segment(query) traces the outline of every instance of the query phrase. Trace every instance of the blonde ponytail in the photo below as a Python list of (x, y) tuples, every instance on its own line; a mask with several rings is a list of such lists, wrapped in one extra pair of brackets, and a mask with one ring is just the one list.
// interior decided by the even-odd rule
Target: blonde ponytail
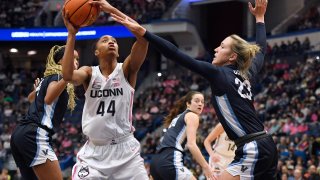
[[(44, 78), (45, 77), (55, 74), (61, 75), (62, 73), (62, 66), (58, 64), (58, 63), (62, 57), (57, 58), (56, 56), (58, 52), (63, 54), (65, 46), (60, 46), (56, 45), (52, 47), (47, 58), (46, 67), (44, 74)], [(69, 96), (68, 103), (68, 108), (72, 111), (73, 111), (76, 105), (75, 99), (76, 99), (74, 88), (73, 84), (68, 83), (67, 86), (67, 92)], [(55, 56), (56, 58), (56, 59), (54, 58)]]
[(231, 48), (238, 56), (235, 64), (239, 69), (240, 74), (244, 79), (248, 79), (248, 71), (251, 65), (253, 57), (254, 58), (256, 54), (256, 53), (260, 51), (260, 47), (259, 46), (254, 44), (254, 45), (249, 43), (237, 35), (234, 35), (234, 34), (229, 37), (232, 38), (234, 42), (232, 43)]

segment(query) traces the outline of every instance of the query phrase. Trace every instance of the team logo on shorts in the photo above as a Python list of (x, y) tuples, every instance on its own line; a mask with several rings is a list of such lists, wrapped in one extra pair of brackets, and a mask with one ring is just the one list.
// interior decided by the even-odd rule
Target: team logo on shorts
[(89, 175), (89, 167), (87, 166), (82, 166), (78, 173), (78, 177), (81, 179), (84, 178)]
[(246, 166), (242, 165), (241, 167), (241, 171), (244, 172), (249, 168)]

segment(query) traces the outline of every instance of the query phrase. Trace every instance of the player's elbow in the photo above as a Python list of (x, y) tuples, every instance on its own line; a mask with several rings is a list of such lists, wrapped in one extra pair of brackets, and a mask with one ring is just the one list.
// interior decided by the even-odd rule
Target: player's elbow
[(63, 73), (63, 80), (67, 82), (73, 81), (72, 80), (72, 74), (68, 73)]
[(67, 82), (71, 82), (72, 81), (72, 77), (71, 77), (65, 76), (67, 77), (63, 77), (63, 80)]
[(53, 99), (51, 97), (47, 97), (47, 95), (44, 99), (45, 104), (47, 105), (51, 105), (53, 103)]
[(187, 145), (188, 149), (191, 149), (189, 150), (196, 148), (197, 146), (196, 142), (187, 142), (186, 147)]
[(206, 138), (203, 143), (204, 146), (207, 146), (205, 145), (210, 144), (209, 140)]

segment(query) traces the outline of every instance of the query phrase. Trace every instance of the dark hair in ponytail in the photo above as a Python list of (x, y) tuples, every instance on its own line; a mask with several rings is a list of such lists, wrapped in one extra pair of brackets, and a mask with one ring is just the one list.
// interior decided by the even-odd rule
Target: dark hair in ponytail
[(182, 97), (174, 103), (175, 105), (170, 111), (168, 116), (165, 117), (164, 122), (164, 126), (167, 128), (175, 117), (179, 114), (186, 110), (187, 106), (187, 102), (190, 103), (192, 99), (195, 94), (202, 94), (202, 93), (195, 91), (191, 91), (186, 94), (186, 95)]

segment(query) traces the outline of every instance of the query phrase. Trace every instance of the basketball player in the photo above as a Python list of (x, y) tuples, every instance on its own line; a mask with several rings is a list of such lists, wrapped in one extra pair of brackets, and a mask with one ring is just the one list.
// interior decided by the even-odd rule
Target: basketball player
[[(83, 179), (119, 179), (142, 180), (149, 179), (144, 165), (144, 161), (140, 155), (140, 143), (133, 137), (134, 128), (132, 125), (132, 110), (134, 94), (138, 71), (145, 59), (148, 47), (148, 43), (144, 38), (137, 36), (137, 40), (132, 47), (130, 55), (125, 59), (124, 63), (119, 63), (117, 60), (119, 56), (118, 51), (118, 45), (116, 39), (111, 36), (107, 35), (102, 36), (97, 42), (94, 54), (99, 59), (99, 66), (84, 66), (75, 71), (73, 67), (72, 56), (75, 43), (75, 36), (78, 31), (69, 21), (65, 13), (64, 18), (65, 24), (68, 30), (68, 34), (63, 66), (63, 78), (68, 82), (78, 85), (83, 85), (85, 89), (85, 103), (83, 108), (82, 123), (82, 131), (89, 139), (77, 154), (77, 161), (73, 168), (72, 175), (72, 180)], [(124, 17), (125, 15), (115, 9), (113, 12), (120, 16)]]
[[(209, 162), (210, 167), (214, 169), (214, 173), (216, 177), (220, 176), (220, 175), (225, 168), (232, 162), (235, 155), (236, 146), (234, 142), (228, 138), (221, 124), (219, 122), (216, 126), (206, 138), (204, 142), (204, 145), (209, 155), (210, 155)], [(215, 143), (212, 147), (211, 144), (214, 140), (216, 142)]]
[(199, 124), (199, 116), (203, 110), (204, 104), (204, 96), (199, 92), (191, 91), (181, 98), (175, 103), (175, 107), (172, 108), (169, 114), (165, 119), (165, 124), (164, 124), (167, 129), (160, 144), (158, 148), (158, 153), (154, 155), (151, 161), (150, 172), (154, 180), (170, 180), (174, 179), (181, 180), (185, 180), (196, 179), (189, 170), (183, 165), (184, 153), (185, 146), (187, 146), (193, 157), (199, 164), (202, 168), (207, 179), (214, 179), (213, 174), (209, 165), (204, 158), (201, 153), (201, 152), (196, 143), (196, 134)]
[[(65, 48), (64, 46), (54, 46), (51, 49), (47, 59), (46, 68), (44, 73), (44, 77), (39, 83), (35, 91), (35, 95), (30, 106), (27, 114), (18, 124), (11, 136), (11, 148), (14, 159), (21, 172), (23, 179), (32, 180), (55, 180), (62, 179), (62, 175), (57, 157), (54, 152), (51, 144), (52, 136), (61, 123), (67, 107), (72, 110), (75, 108), (75, 98), (73, 85), (69, 84), (61, 78), (61, 63)], [(71, 56), (73, 64), (78, 58), (78, 53), (74, 50)]]
[[(36, 94), (36, 90), (42, 79), (38, 78), (36, 78), (34, 82), (33, 89), (33, 90), (30, 94), (29, 92), (28, 98), (27, 96), (29, 102), (32, 103), (35, 99)], [(78, 69), (79, 65), (78, 57), (78, 53), (76, 51), (75, 54), (76, 52), (76, 57), (74, 63), (75, 69)]]
[(201, 75), (209, 81), (211, 85), (213, 105), (220, 121), (229, 138), (234, 141), (237, 147), (234, 160), (221, 175), (219, 179), (228, 180), (249, 179), (270, 180), (276, 178), (277, 160), (277, 150), (272, 137), (265, 132), (263, 124), (257, 117), (253, 104), (253, 97), (251, 91), (251, 82), (252, 78), (257, 76), (263, 65), (264, 58), (266, 47), (266, 33), (264, 21), (264, 17), (267, 6), (267, 0), (255, 0), (255, 8), (249, 2), (249, 9), (256, 19), (256, 38), (258, 45), (252, 45), (236, 35), (229, 36), (223, 40), (219, 47), (215, 48), (215, 55), (213, 59), (212, 64), (196, 60), (181, 52), (178, 48), (168, 41), (149, 32), (143, 27), (129, 18), (118, 17), (116, 14), (111, 14), (116, 21), (122, 24), (135, 33), (142, 36), (157, 48), (163, 55), (177, 63)]

